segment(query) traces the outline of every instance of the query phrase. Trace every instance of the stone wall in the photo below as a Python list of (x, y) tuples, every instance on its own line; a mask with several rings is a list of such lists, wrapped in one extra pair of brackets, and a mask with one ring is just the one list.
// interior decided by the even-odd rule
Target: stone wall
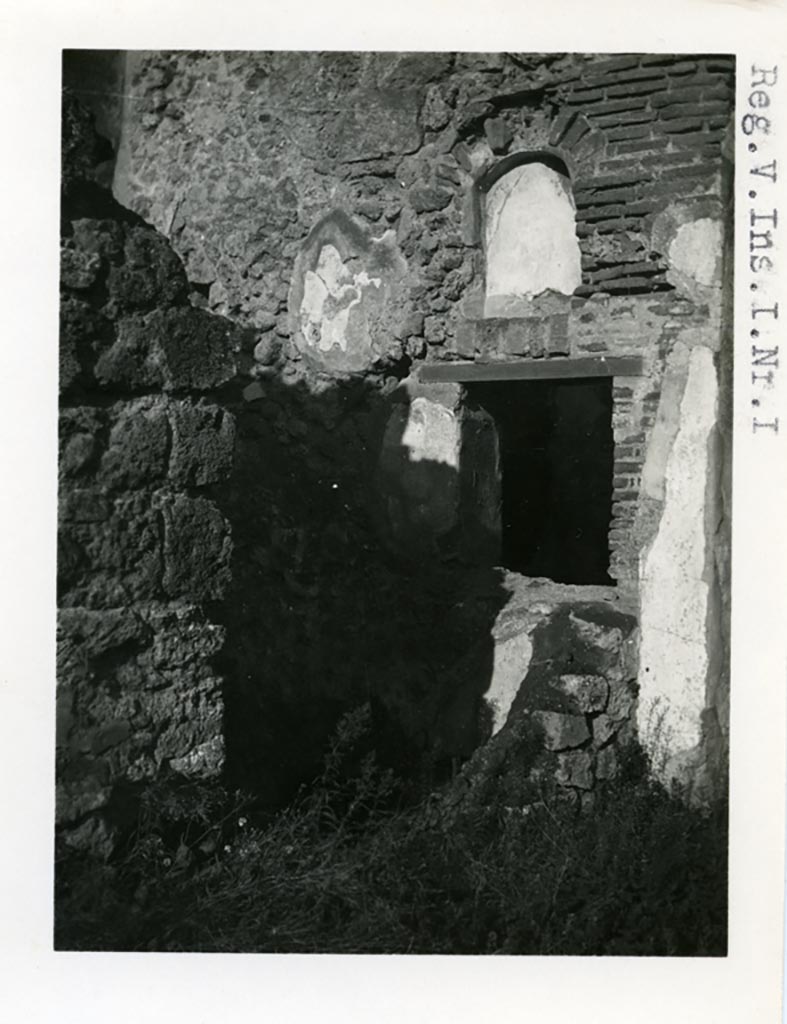
[[(169, 772), (200, 779), (219, 777), (224, 759), (223, 684), (211, 661), (223, 644), (224, 630), (212, 620), (207, 608), (222, 597), (228, 583), (231, 542), (228, 525), (211, 498), (212, 489), (229, 475), (233, 459), (234, 420), (207, 395), (235, 375), (232, 324), (188, 304), (188, 282), (180, 262), (163, 236), (118, 205), (90, 179), (90, 126), (77, 107), (67, 105), (61, 245), (61, 292), (59, 466), (60, 494), (58, 560), (57, 819), (72, 845), (103, 851), (111, 847), (113, 827), (124, 816), (124, 797)], [(80, 125), (85, 138), (74, 140)]]
[[(325, 735), (325, 705), (373, 696), (420, 749), (429, 749), (451, 703), (452, 669), (480, 643), (473, 707), (491, 685), (500, 645), (495, 628), (511, 596), (493, 567), (496, 536), (493, 432), (470, 416), (462, 395), (467, 367), (576, 364), (627, 359), (627, 370), (613, 379), (615, 451), (609, 573), (615, 584), (599, 600), (641, 622), (638, 719), (656, 770), (710, 794), (723, 790), (727, 726), (726, 603), (729, 523), (720, 488), (727, 469), (729, 308), (723, 304), (732, 171), (724, 136), (731, 119), (734, 60), (722, 56), (508, 54), (216, 53), (134, 52), (124, 58), (124, 107), (111, 131), (120, 141), (114, 168), (114, 196), (166, 235), (185, 266), (193, 303), (241, 327), (237, 377), (224, 396), (237, 422), (236, 460), (228, 485), (215, 495), (234, 535), (231, 581), (216, 614), (227, 630), (228, 713), (237, 758), (258, 780)], [(505, 175), (532, 161), (551, 167), (571, 186), (581, 279), (571, 293), (523, 294), (504, 316), (486, 317), (487, 199)], [(476, 578), (456, 572), (484, 551), (486, 597), (473, 599)], [(135, 351), (134, 328), (124, 328), (116, 364)], [(563, 598), (542, 591), (543, 615), (557, 614)], [(165, 388), (167, 375), (152, 367), (146, 387)], [(444, 746), (447, 756), (465, 750), (459, 739)]]
[[(510, 596), (493, 627), (494, 663), (482, 706), (487, 725), (481, 742), (472, 743), (464, 752), (468, 759), (450, 786), (443, 805), (452, 809), (496, 806), (501, 813), (521, 811), (557, 793), (588, 807), (598, 788), (617, 776), (632, 753), (635, 734), (634, 714), (638, 692), (638, 633), (633, 609), (623, 606), (607, 588), (562, 586), (509, 574), (503, 584)], [(436, 739), (455, 743), (462, 721), (470, 712), (467, 687), (474, 674), (473, 666), (463, 662), (454, 676), (453, 701), (446, 707)]]
[(712, 211), (720, 197), (721, 142), (731, 114), (733, 60), (722, 57), (535, 55), (204, 53), (130, 53), (127, 70), (129, 87), (114, 188), (119, 198), (168, 234), (185, 260), (190, 279), (209, 288), (212, 308), (289, 338), (286, 298), (302, 240), (333, 209), (340, 209), (378, 239), (391, 229), (407, 262), (410, 312), (428, 319), (422, 330), (414, 322), (389, 342), (423, 337), (436, 356), (453, 349), (456, 327), (483, 277), (478, 189), (490, 169), (522, 152), (559, 155), (571, 172), (582, 258), (581, 294), (634, 294), (669, 289), (668, 240), (658, 219), (682, 199)]
[[(666, 354), (678, 336), (719, 349), (721, 235), (727, 200), (722, 142), (732, 112), (731, 58), (465, 55), (137, 53), (128, 58), (129, 91), (115, 193), (171, 237), (190, 274), (207, 291), (210, 307), (259, 330), (261, 358), (283, 341), (289, 374), (361, 372), (402, 360), (506, 359), (641, 353), (646, 361), (640, 378), (620, 382), (616, 412), (616, 507), (610, 532), (613, 577), (636, 579), (639, 544), (631, 535), (647, 435), (655, 420)], [(581, 282), (573, 297), (545, 292), (514, 320), (484, 321), (485, 264), (483, 202), (504, 169), (535, 153), (570, 170), (581, 259)], [(324, 303), (307, 287), (320, 253), (331, 254), (330, 317), (319, 319)]]

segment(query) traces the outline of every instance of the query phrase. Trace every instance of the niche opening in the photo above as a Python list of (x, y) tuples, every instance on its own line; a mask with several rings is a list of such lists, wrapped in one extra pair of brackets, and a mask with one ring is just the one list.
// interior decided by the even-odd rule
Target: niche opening
[(612, 505), (614, 445), (612, 427), (612, 376), (592, 378), (473, 382), (466, 385), (469, 406), (483, 408), (494, 419), (499, 437), (501, 485), (501, 563), (507, 568), (532, 577), (548, 577), (560, 583), (613, 585), (608, 572), (610, 562), (609, 539)]
[(581, 255), (576, 230), (575, 209), (570, 180), (558, 162), (532, 159), (504, 170), (487, 185), (484, 210), (484, 243), (486, 258), (486, 275), (484, 316), (508, 318), (526, 315), (529, 302), (537, 295), (548, 290), (570, 296), (581, 283)]

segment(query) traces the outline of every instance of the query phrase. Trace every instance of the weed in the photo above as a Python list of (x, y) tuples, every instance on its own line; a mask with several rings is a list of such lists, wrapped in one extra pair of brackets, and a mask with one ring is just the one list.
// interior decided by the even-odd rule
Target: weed
[(580, 813), (566, 801), (546, 799), (528, 809), (487, 807), (445, 816), (435, 812), (441, 794), (413, 805), (403, 803), (397, 781), (377, 764), (373, 752), (361, 752), (370, 723), (367, 707), (343, 718), (326, 755), (320, 778), (277, 815), (255, 818), (253, 806), (238, 796), (207, 794), (187, 815), (188, 799), (177, 787), (149, 794), (135, 832), (113, 863), (102, 867), (72, 855), (59, 864), (55, 944), (62, 949), (301, 952), (628, 955), (723, 955), (726, 950), (726, 810), (694, 810), (646, 779), (637, 764), (597, 796), (592, 813)]

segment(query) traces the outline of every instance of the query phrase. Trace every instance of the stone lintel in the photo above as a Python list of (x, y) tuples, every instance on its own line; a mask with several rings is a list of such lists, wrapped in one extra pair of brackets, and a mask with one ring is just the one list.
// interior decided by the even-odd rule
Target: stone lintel
[(569, 378), (640, 376), (643, 372), (643, 360), (641, 356), (607, 357), (602, 356), (583, 358), (523, 359), (483, 363), (470, 361), (425, 364), (420, 367), (418, 373), (420, 380), (425, 383), (443, 383), (452, 382), (534, 380)]

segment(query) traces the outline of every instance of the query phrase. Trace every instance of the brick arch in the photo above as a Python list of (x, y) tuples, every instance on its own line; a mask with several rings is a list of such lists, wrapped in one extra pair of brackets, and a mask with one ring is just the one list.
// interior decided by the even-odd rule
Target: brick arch
[(492, 162), (487, 163), (477, 171), (472, 181), (470, 211), (471, 215), (470, 236), (474, 245), (483, 246), (484, 206), (484, 198), (494, 184), (502, 177), (517, 167), (529, 163), (543, 163), (567, 177), (573, 186), (576, 175), (576, 167), (571, 155), (561, 147), (548, 146), (540, 148), (516, 150)]
[[(511, 311), (521, 305), (529, 291), (520, 292), (510, 272), (510, 259), (522, 260), (521, 268), (531, 267), (527, 276), (536, 293), (541, 285), (569, 294), (573, 284), (572, 261), (576, 260), (577, 287), (581, 286), (580, 251), (576, 230), (571, 169), (561, 155), (550, 149), (534, 149), (512, 153), (483, 168), (473, 184), (475, 220), (474, 231), (477, 243), (481, 245), (484, 258), (484, 288), (485, 316), (503, 316), (522, 315)], [(506, 229), (505, 241), (501, 242), (502, 220), (488, 223), (492, 193), (496, 185), (528, 165), (552, 171), (560, 180), (565, 196), (565, 210), (560, 202), (547, 214), (543, 204), (537, 202), (525, 215), (541, 225), (543, 233), (542, 251), (522, 232), (511, 234), (511, 225)], [(514, 217), (522, 217), (521, 202), (530, 203), (517, 184), (512, 183), (511, 188), (517, 189), (519, 212)], [(507, 213), (511, 215), (513, 195), (509, 190), (504, 201)], [(542, 221), (544, 216), (551, 217), (548, 228)], [(490, 312), (489, 301), (500, 312)], [(565, 218), (571, 211), (571, 227)], [(488, 235), (491, 223), (494, 237)], [(493, 251), (499, 255), (493, 260)], [(496, 283), (491, 291), (493, 277)]]
[(602, 128), (592, 125), (586, 116), (575, 108), (563, 108), (554, 119), (548, 139), (550, 150), (560, 157), (572, 171), (572, 180), (586, 177), (594, 172), (597, 159), (607, 148), (608, 141), (606, 133)]
[(569, 154), (551, 147), (545, 148), (521, 150), (510, 153), (484, 169), (474, 183), (475, 189), (482, 194), (488, 192), (499, 179), (517, 167), (528, 163), (540, 163), (552, 168), (572, 181), (574, 176), (571, 158)]
[(566, 175), (574, 188), (581, 182), (585, 182), (596, 173), (598, 160), (605, 154), (608, 143), (607, 133), (601, 128), (593, 125), (583, 113), (575, 107), (565, 107), (559, 111), (552, 124), (546, 145), (535, 148), (516, 149), (490, 163), (484, 164), (473, 177), (471, 210), (472, 214), (471, 233), (474, 245), (481, 244), (483, 223), (482, 209), (484, 195), (501, 176), (521, 164), (531, 162), (543, 162)]

